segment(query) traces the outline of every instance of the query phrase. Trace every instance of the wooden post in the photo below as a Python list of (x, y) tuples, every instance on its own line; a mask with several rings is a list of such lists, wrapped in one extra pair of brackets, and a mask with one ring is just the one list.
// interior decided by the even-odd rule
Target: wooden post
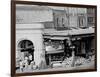
[(72, 49), (72, 62), (71, 66), (74, 67), (75, 63), (75, 50), (74, 52), (75, 46), (71, 46), (70, 48)]
[(75, 52), (76, 51), (72, 50), (72, 62), (71, 66), (74, 67), (75, 63)]
[(49, 53), (49, 64), (51, 67), (51, 55)]

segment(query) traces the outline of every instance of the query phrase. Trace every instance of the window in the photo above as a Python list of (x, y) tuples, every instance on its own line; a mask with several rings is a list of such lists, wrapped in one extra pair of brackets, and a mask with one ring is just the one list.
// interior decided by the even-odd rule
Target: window
[(94, 18), (92, 17), (88, 17), (88, 23), (94, 23)]
[(87, 11), (88, 14), (94, 14), (95, 12), (96, 11), (92, 8), (88, 8)]
[(78, 21), (79, 27), (83, 27), (81, 28), (86, 27), (85, 17), (83, 16), (79, 16)]
[(62, 18), (62, 19), (62, 27), (64, 27), (65, 29), (64, 18)]
[(59, 19), (57, 17), (57, 27), (59, 27)]
[(79, 26), (83, 26), (83, 18), (79, 18)]

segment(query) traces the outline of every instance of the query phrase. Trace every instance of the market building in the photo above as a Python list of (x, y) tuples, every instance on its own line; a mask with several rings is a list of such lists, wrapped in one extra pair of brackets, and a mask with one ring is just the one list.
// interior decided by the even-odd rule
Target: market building
[[(94, 22), (95, 15), (94, 10), (93, 8), (89, 14), (89, 10), (91, 9), (83, 8), (65, 8), (61, 10), (57, 10), (53, 9), (54, 23), (54, 27), (50, 28), (46, 28), (44, 31), (44, 39), (47, 40), (51, 41), (52, 45), (51, 43), (51, 50), (48, 50), (47, 53), (49, 58), (47, 59), (49, 59), (49, 63), (46, 64), (50, 64), (51, 61), (56, 60), (62, 61), (63, 60), (63, 56), (68, 55), (68, 56), (72, 56), (72, 51), (73, 49), (75, 53), (75, 56), (80, 56), (87, 57), (91, 53), (93, 54), (95, 50), (95, 43), (94, 26), (95, 26), (94, 24), (95, 20)], [(56, 45), (58, 46), (58, 50), (56, 46), (54, 51), (53, 44), (54, 46)], [(90, 13), (92, 14), (91, 17), (93, 19), (90, 19)], [(73, 48), (74, 45), (74, 49)], [(58, 60), (57, 58), (58, 56)], [(91, 24), (93, 25), (90, 25)], [(71, 48), (72, 46), (72, 49)]]
[[(38, 67), (43, 67), (39, 64), (44, 63), (43, 68), (45, 68), (45, 66), (52, 66), (53, 63), (57, 61), (58, 62), (63, 62), (66, 57), (75, 56), (79, 56), (86, 57), (91, 54), (95, 53), (95, 31), (94, 27), (95, 21), (95, 11), (93, 8), (92, 10), (85, 8), (63, 7), (54, 7), (56, 8), (49, 6), (48, 7), (42, 6), (32, 6), (26, 5), (28, 6), (22, 5), (18, 5), (16, 11), (16, 62), (17, 64), (19, 59), (24, 59), (25, 55), (27, 56), (30, 53), (32, 56), (32, 58), (35, 62)], [(91, 12), (91, 16), (90, 14)]]
[[(25, 56), (28, 56), (28, 54), (31, 54), (33, 59), (38, 66), (40, 65), (42, 61), (45, 63), (45, 52), (43, 42), (43, 38), (42, 33), (43, 35), (44, 24), (42, 22), (54, 21), (53, 20), (52, 11), (45, 7), (31, 6), (25, 5), (27, 6), (23, 5), (17, 5), (16, 8), (16, 63), (20, 63), (18, 62), (21, 58), (21, 60), (24, 60)], [(17, 65), (18, 67), (18, 64)]]

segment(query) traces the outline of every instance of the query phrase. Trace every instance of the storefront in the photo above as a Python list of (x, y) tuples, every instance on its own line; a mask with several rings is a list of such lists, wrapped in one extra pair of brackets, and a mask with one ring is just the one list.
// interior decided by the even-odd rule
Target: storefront
[(72, 43), (75, 47), (75, 54), (76, 56), (80, 56), (87, 57), (89, 55), (95, 54), (94, 53), (95, 45), (94, 47), (95, 43), (94, 37), (95, 39), (94, 34), (88, 34), (86, 35), (82, 35), (72, 36)]
[(78, 57), (89, 58), (87, 57), (91, 55), (95, 53), (94, 52), (95, 47), (94, 49), (95, 45), (94, 47), (95, 39), (94, 41), (95, 37), (93, 33), (84, 33), (78, 34), (68, 35), (70, 36), (66, 35), (67, 36), (63, 35), (57, 35), (57, 33), (54, 35), (44, 35), (44, 43), (46, 51), (46, 61), (47, 65), (51, 65), (53, 62), (57, 62), (62, 63), (66, 58), (67, 57), (74, 57), (74, 60), (76, 55)]
[(66, 55), (66, 50), (67, 46), (66, 48), (65, 45), (66, 47), (65, 42), (68, 38), (69, 37), (57, 37), (47, 38), (48, 37), (44, 38), (44, 43), (46, 52), (46, 56), (44, 57), (46, 57), (46, 61), (47, 65), (52, 66), (50, 65), (54, 62), (62, 62), (64, 59)]

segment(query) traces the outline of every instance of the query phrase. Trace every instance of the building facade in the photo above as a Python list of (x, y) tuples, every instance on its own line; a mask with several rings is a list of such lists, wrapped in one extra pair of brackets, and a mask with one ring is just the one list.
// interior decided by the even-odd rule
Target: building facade
[(33, 6), (17, 5), (16, 8), (16, 68), (19, 67), (19, 61), (22, 60), (22, 61), (26, 58), (24, 57), (28, 57), (30, 53), (32, 55), (32, 59), (39, 68), (41, 66), (41, 62), (43, 62), (44, 63), (44, 67), (45, 67), (45, 51), (43, 43), (43, 35), (42, 37), (44, 26), (43, 22), (49, 22), (53, 21), (52, 11), (49, 9), (44, 7), (34, 6)]
[[(63, 8), (65, 9), (59, 10), (53, 9), (53, 13), (54, 21), (53, 19), (54, 23), (53, 21), (53, 27), (46, 28), (46, 26), (44, 32), (45, 32), (44, 37), (44, 38), (46, 41), (46, 42), (50, 40), (51, 40), (51, 49), (55, 48), (52, 45), (52, 44), (55, 45), (57, 41), (58, 43), (58, 50), (56, 47), (55, 50), (53, 50), (47, 51), (49, 59), (49, 63), (46, 64), (50, 64), (51, 61), (55, 60), (55, 56), (56, 58), (56, 60), (60, 60), (60, 61), (63, 60), (64, 57), (62, 57), (66, 55), (72, 56), (73, 52), (71, 51), (73, 51), (76, 53), (73, 55), (77, 56), (81, 56), (86, 58), (87, 57), (91, 54), (89, 53), (94, 54), (95, 52), (95, 42), (94, 27), (93, 29), (95, 22), (94, 24), (95, 18), (95, 14), (94, 9), (81, 8), (77, 8), (70, 7), (66, 8)], [(59, 50), (59, 45), (62, 48), (60, 49)], [(91, 16), (90, 14), (91, 12)], [(90, 21), (91, 19), (91, 23)], [(58, 55), (58, 59), (57, 58)], [(52, 52), (53, 51), (55, 52)]]
[[(67, 55), (67, 57), (72, 56), (81, 56), (86, 57), (91, 53), (93, 54), (95, 50), (95, 42), (94, 27), (95, 21), (94, 23), (95, 18), (94, 14), (94, 8), (92, 11), (89, 9), (85, 8), (63, 7), (62, 8), (64, 9), (56, 9), (49, 6), (48, 7), (42, 6), (32, 6), (26, 5), (28, 6), (23, 5), (23, 6), (18, 5), (16, 9), (16, 67), (20, 67), (18, 65), (20, 59), (24, 60), (25, 58), (26, 55), (27, 57), (30, 53), (32, 56), (32, 60), (35, 61), (36, 65), (41, 68), (45, 68), (46, 64), (47, 65), (51, 66), (52, 62), (57, 61), (58, 61), (62, 62), (65, 58)], [(92, 12), (92, 14), (90, 17), (90, 13)], [(41, 65), (41, 63), (44, 63), (44, 65)]]

